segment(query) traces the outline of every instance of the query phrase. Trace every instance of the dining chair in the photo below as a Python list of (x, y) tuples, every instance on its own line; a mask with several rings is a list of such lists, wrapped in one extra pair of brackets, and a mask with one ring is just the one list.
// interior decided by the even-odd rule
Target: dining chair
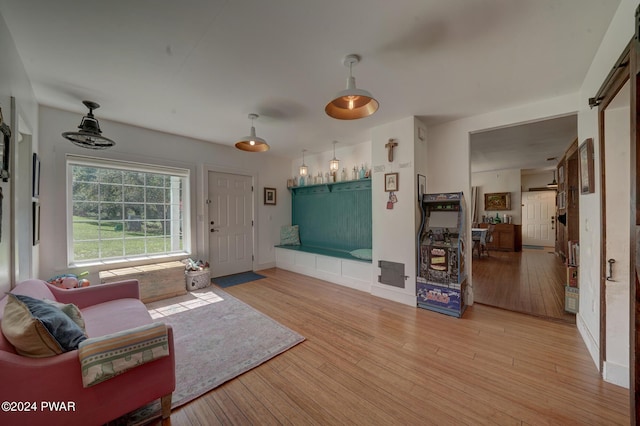
[(482, 256), (482, 253), (484, 253), (488, 256), (490, 256), (489, 253), (489, 245), (493, 240), (493, 232), (495, 228), (495, 224), (489, 224), (486, 235), (485, 234), (485, 239), (484, 243), (481, 243), (479, 256)]

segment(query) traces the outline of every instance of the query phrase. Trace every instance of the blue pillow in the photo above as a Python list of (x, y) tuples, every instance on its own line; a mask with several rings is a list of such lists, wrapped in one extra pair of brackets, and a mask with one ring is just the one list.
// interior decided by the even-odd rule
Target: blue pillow
[(372, 260), (372, 249), (358, 249), (350, 252), (351, 256), (355, 257), (359, 259), (368, 260)]
[(281, 227), (280, 238), (281, 240), (280, 245), (300, 245), (299, 232), (299, 226), (295, 225), (291, 226), (286, 225)]
[(63, 352), (67, 352), (73, 350), (78, 349), (79, 344), (87, 338), (84, 331), (66, 314), (59, 308), (43, 300), (39, 300), (29, 296), (21, 295), (13, 295), (28, 308), (33, 318), (39, 321), (59, 344)]

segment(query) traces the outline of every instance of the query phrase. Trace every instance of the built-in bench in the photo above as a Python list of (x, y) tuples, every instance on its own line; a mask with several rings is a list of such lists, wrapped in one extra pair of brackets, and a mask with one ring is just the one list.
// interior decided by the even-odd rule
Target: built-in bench
[(370, 292), (373, 270), (371, 260), (358, 259), (345, 250), (341, 250), (301, 245), (297, 246), (275, 246), (276, 254), (276, 267), (288, 270), (363, 291)]
[(141, 300), (145, 303), (181, 295), (186, 294), (185, 265), (179, 261), (158, 263), (142, 265), (133, 267), (120, 268), (101, 271), (99, 273), (100, 283), (107, 283), (119, 281), (127, 279), (137, 279), (139, 282)]
[(373, 281), (373, 270), (371, 260), (366, 260), (355, 257), (349, 253), (354, 249), (370, 248), (372, 243), (372, 199), (370, 179), (336, 182), (290, 188), (292, 203), (291, 224), (299, 226), (299, 239), (302, 245), (294, 246), (276, 246), (276, 267), (293, 271), (360, 290), (369, 292)]

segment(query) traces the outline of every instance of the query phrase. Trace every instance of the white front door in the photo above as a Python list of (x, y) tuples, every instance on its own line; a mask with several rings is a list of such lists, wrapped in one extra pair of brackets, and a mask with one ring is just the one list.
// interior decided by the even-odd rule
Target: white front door
[(208, 215), (209, 221), (208, 225), (211, 273), (213, 277), (223, 276), (253, 270), (253, 262), (252, 177), (249, 176), (215, 172), (209, 172), (208, 179), (209, 203)]
[(523, 245), (531, 245), (552, 247), (555, 246), (555, 215), (556, 191), (532, 191), (522, 193), (522, 231)]

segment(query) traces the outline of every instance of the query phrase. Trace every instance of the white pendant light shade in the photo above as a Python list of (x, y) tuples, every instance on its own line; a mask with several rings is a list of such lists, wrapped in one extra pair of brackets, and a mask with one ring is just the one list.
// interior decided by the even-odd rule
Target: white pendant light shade
[(252, 120), (252, 124), (251, 128), (250, 135), (243, 138), (240, 141), (236, 142), (235, 147), (241, 150), (251, 152), (263, 152), (269, 150), (269, 146), (264, 139), (256, 136), (255, 128), (253, 125), (253, 120), (259, 118), (258, 114), (249, 114), (248, 118)]
[(339, 161), (340, 160), (336, 159), (335, 152), (335, 146), (337, 142), (338, 141), (333, 141), (333, 158), (329, 163), (330, 167), (330, 171), (333, 173), (338, 171), (339, 169)]
[(305, 177), (308, 175), (308, 167), (305, 165), (304, 160), (304, 154), (306, 151), (307, 150), (303, 150), (303, 160), (302, 164), (299, 169), (299, 172), (300, 176)]
[(347, 88), (337, 93), (333, 100), (326, 105), (325, 110), (326, 114), (333, 118), (345, 120), (357, 119), (366, 117), (376, 112), (379, 106), (378, 101), (373, 97), (371, 93), (365, 90), (356, 88), (355, 79), (352, 74), (352, 66), (358, 63), (360, 59), (359, 56), (351, 54), (345, 57), (343, 62), (345, 66), (349, 66), (349, 76), (347, 82)]

